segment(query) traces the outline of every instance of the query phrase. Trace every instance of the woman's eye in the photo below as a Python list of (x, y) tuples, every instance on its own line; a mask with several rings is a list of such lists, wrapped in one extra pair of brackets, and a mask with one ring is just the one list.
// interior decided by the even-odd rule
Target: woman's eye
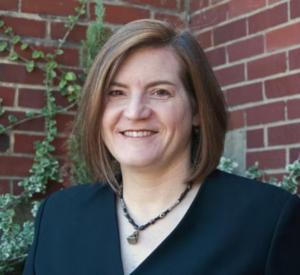
[(122, 91), (118, 90), (115, 90), (111, 91), (107, 94), (110, 96), (120, 96), (124, 94)]
[(171, 94), (166, 90), (160, 89), (162, 90), (159, 90), (155, 91), (155, 94), (159, 96), (168, 96)]

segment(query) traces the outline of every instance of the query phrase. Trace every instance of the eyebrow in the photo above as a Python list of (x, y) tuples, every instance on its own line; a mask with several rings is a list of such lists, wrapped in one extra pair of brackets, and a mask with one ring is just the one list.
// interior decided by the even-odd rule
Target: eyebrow
[[(149, 82), (146, 86), (146, 88), (148, 88), (159, 85), (164, 84), (170, 85), (172, 86), (176, 86), (175, 84), (169, 81), (165, 80), (157, 80), (155, 81)], [(124, 88), (128, 88), (129, 87), (125, 84), (119, 82), (113, 81), (110, 84), (110, 86), (116, 86)]]

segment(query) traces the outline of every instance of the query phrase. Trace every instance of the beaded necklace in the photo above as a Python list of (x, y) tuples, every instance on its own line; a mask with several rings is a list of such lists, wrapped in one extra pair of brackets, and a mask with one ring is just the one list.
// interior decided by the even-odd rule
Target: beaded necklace
[(164, 218), (167, 214), (181, 202), (184, 198), (192, 186), (192, 182), (190, 183), (189, 183), (184, 191), (180, 196), (178, 200), (174, 202), (171, 206), (156, 217), (152, 219), (147, 223), (143, 225), (140, 226), (135, 223), (128, 212), (123, 196), (123, 187), (122, 183), (120, 186), (120, 190), (119, 195), (124, 215), (133, 226), (135, 230), (131, 235), (127, 237), (127, 240), (129, 244), (136, 244), (138, 241), (139, 235), (139, 231), (146, 229), (148, 226), (152, 225), (157, 221)]

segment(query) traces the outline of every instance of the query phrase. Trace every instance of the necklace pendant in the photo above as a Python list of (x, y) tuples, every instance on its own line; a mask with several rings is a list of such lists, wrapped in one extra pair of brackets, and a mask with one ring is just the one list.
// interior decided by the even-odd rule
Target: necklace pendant
[(137, 244), (139, 235), (139, 231), (137, 230), (138, 231), (133, 231), (135, 232), (131, 235), (127, 237), (127, 240), (129, 244)]

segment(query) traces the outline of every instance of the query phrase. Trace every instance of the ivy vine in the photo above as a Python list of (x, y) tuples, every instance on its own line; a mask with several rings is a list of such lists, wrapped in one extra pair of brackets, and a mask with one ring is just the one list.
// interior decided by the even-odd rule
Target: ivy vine
[[(46, 105), (41, 109), (39, 113), (26, 112), (26, 118), (19, 120), (13, 115), (8, 116), (9, 126), (0, 125), (0, 134), (10, 131), (17, 125), (27, 121), (43, 117), (45, 120), (46, 125), (45, 129), (46, 135), (42, 141), (36, 141), (34, 144), (35, 153), (34, 162), (30, 170), (30, 176), (19, 182), (18, 185), (23, 187), (24, 191), (19, 195), (8, 194), (0, 195), (0, 233), (1, 237), (0, 248), (0, 274), (12, 274), (16, 272), (21, 272), (22, 267), (26, 259), (29, 248), (32, 243), (34, 234), (34, 226), (32, 221), (27, 221), (22, 224), (17, 223), (14, 221), (16, 213), (15, 208), (21, 203), (30, 199), (36, 193), (45, 193), (47, 185), (50, 180), (62, 183), (61, 168), (58, 161), (53, 155), (55, 148), (51, 143), (54, 141), (57, 131), (55, 116), (60, 113), (63, 113), (78, 104), (81, 95), (82, 85), (78, 84), (79, 79), (83, 83), (86, 77), (85, 75), (77, 75), (71, 71), (65, 71), (56, 61), (57, 56), (65, 54), (62, 48), (70, 33), (79, 20), (81, 15), (86, 13), (87, 0), (78, 0), (80, 6), (75, 8), (76, 14), (68, 16), (69, 22), (65, 24), (67, 30), (63, 38), (59, 40), (58, 45), (52, 53), (45, 54), (43, 51), (38, 50), (32, 45), (27, 43), (21, 37), (14, 33), (12, 28), (6, 25), (4, 21), (0, 19), (0, 28), (4, 28), (4, 33), (8, 35), (10, 41), (4, 41), (0, 43), (0, 52), (8, 51), (10, 61), (18, 61), (23, 62), (29, 74), (38, 68), (44, 71), (44, 80)], [(91, 52), (97, 47), (97, 53), (105, 38), (103, 26), (104, 8), (101, 0), (96, 0), (96, 21), (91, 23), (87, 30), (87, 40), (82, 42), (81, 63), (89, 64), (94, 57)], [(68, 142), (68, 146), (73, 170), (77, 170), (73, 167), (82, 162), (76, 152), (77, 144), (71, 136)], [(58, 106), (55, 102), (55, 98), (52, 93), (57, 90), (60, 91), (62, 95), (66, 96), (70, 104), (66, 107)], [(13, 50), (10, 49), (9, 44), (15, 45), (20, 44), (21, 51), (28, 49), (32, 51), (31, 59), (27, 59)], [(33, 200), (31, 212), (35, 218), (40, 202)], [(97, 29), (98, 35), (97, 37), (91, 37), (90, 28)], [(2, 99), (0, 99), (0, 117), (5, 113), (5, 108), (1, 107)], [(40, 58), (44, 63), (35, 61)], [(89, 67), (85, 67), (86, 73)], [(57, 87), (53, 83), (59, 83)]]

